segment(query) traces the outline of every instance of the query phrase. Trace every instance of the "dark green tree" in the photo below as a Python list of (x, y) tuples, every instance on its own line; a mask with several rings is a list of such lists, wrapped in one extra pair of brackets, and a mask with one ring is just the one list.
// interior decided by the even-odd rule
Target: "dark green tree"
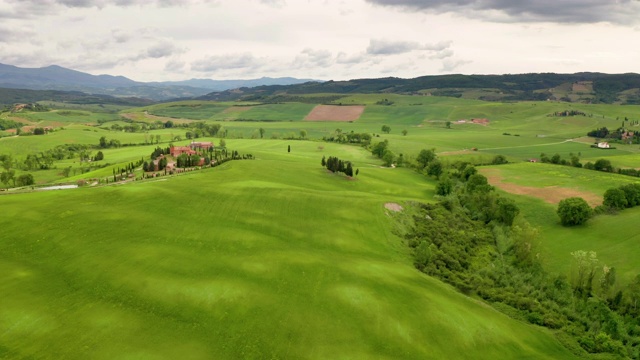
[(346, 176), (353, 177), (353, 168), (351, 162), (347, 162), (346, 168), (344, 172)]
[(474, 174), (469, 177), (466, 184), (466, 189), (468, 193), (487, 193), (491, 191), (493, 187), (489, 185), (488, 180), (484, 175), (480, 174)]
[(495, 219), (499, 221), (506, 225), (511, 226), (513, 222), (516, 217), (520, 212), (519, 208), (513, 200), (503, 197), (499, 197), (496, 201), (497, 208), (496, 210)]
[(598, 159), (594, 164), (594, 169), (598, 171), (610, 172), (614, 171), (610, 161), (606, 159)]
[(442, 173), (443, 173), (444, 169), (442, 162), (436, 159), (436, 160), (430, 162), (427, 167), (426, 171), (429, 176), (433, 176), (437, 178), (439, 178)]
[(5, 171), (0, 174), (0, 180), (8, 189), (8, 185), (10, 181), (13, 181), (15, 184), (15, 171), (11, 169)]
[(497, 165), (503, 164), (507, 164), (508, 162), (508, 161), (504, 155), (497, 155), (493, 158), (492, 163), (492, 164)]
[(613, 188), (606, 190), (603, 199), (603, 205), (615, 209), (621, 210), (627, 207), (628, 202), (626, 198), (625, 193), (622, 189), (618, 188)]
[(389, 144), (388, 140), (383, 140), (385, 141), (380, 142), (373, 146), (372, 150), (372, 154), (378, 157), (378, 158), (382, 158), (384, 154), (387, 149)]
[(383, 154), (382, 158), (384, 165), (388, 167), (392, 166), (396, 159), (396, 155), (391, 150), (387, 149), (386, 149)]
[(572, 197), (561, 200), (557, 209), (557, 213), (560, 218), (562, 225), (567, 226), (571, 226), (583, 224), (585, 222), (592, 216), (593, 210), (583, 198), (579, 197)]
[(432, 161), (436, 158), (435, 149), (422, 149), (415, 160), (418, 162), (420, 168), (423, 169)]
[(627, 207), (634, 207), (640, 205), (640, 184), (634, 183), (632, 184), (627, 184), (620, 187), (621, 190), (625, 193), (625, 197), (627, 202)]
[(381, 129), (381, 131), (387, 134), (389, 134), (391, 130), (390, 126), (386, 125), (383, 125)]
[(431, 255), (431, 250), (429, 244), (423, 240), (415, 249), (414, 265), (419, 269), (425, 268), (431, 259), (432, 253)]
[(17, 186), (27, 186), (35, 184), (34, 178), (32, 174), (24, 174), (17, 177), (16, 182)]
[(571, 166), (580, 168), (582, 165), (578, 156), (574, 155), (572, 155), (570, 161)]
[(447, 176), (443, 177), (442, 176), (436, 186), (436, 194), (442, 196), (446, 196), (452, 193), (454, 188), (454, 181)]
[(105, 136), (101, 136), (99, 140), (99, 144), (100, 148), (106, 148), (108, 147), (108, 143), (106, 138)]

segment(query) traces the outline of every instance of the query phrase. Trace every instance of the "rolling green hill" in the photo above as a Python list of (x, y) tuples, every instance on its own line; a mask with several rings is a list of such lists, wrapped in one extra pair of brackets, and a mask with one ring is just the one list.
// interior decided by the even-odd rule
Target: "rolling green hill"
[[(386, 201), (429, 200), (433, 188), (412, 171), (384, 169), (358, 162), (363, 168), (356, 182), (326, 172), (318, 165), (319, 150), (311, 143), (296, 144), (288, 154), (284, 142), (276, 142), (265, 148), (259, 141), (246, 141), (233, 146), (260, 149), (257, 160), (233, 162), (213, 169), (159, 181), (151, 181), (122, 186), (35, 193), (0, 197), (1, 207), (13, 209), (0, 219), (4, 235), (0, 245), (2, 304), (0, 312), (0, 355), (11, 358), (195, 358), (464, 358), (571, 358), (549, 333), (511, 319), (415, 271), (398, 238), (391, 234), (391, 221), (383, 206)], [(336, 155), (366, 160), (366, 155), (338, 145), (325, 149)]]
[[(398, 225), (385, 203), (434, 202), (438, 180), (412, 168), (421, 149), (434, 149), (444, 166), (470, 161), (492, 180), (531, 190), (518, 196), (504, 189), (500, 195), (514, 200), (528, 221), (539, 228), (543, 269), (553, 276), (571, 276), (571, 251), (596, 250), (602, 263), (618, 268), (618, 289), (626, 287), (638, 273), (638, 239), (630, 225), (637, 216), (637, 208), (595, 218), (579, 229), (560, 226), (551, 197), (560, 188), (600, 197), (604, 190), (639, 178), (564, 166), (528, 163), (542, 154), (578, 155), (583, 163), (606, 157), (616, 167), (639, 167), (639, 144), (616, 144), (617, 150), (592, 149), (585, 132), (605, 126), (615, 128), (628, 116), (631, 131), (640, 117), (640, 107), (597, 104), (571, 104), (553, 101), (502, 103), (463, 98), (419, 95), (325, 93), (305, 96), (304, 101), (278, 103), (192, 100), (127, 109), (117, 114), (93, 111), (92, 107), (0, 114), (1, 120), (27, 122), (32, 126), (55, 126), (56, 130), (43, 135), (0, 137), (0, 155), (9, 155), (17, 176), (30, 172), (20, 167), (28, 156), (38, 156), (59, 145), (86, 145), (91, 156), (102, 151), (104, 160), (80, 162), (78, 153), (67, 153), (47, 170), (31, 170), (38, 184), (111, 178), (117, 169), (149, 157), (155, 146), (188, 145), (192, 140), (226, 144), (227, 150), (253, 155), (255, 160), (233, 161), (214, 168), (122, 184), (57, 191), (10, 190), (0, 192), (0, 207), (7, 210), (0, 219), (0, 290), (0, 358), (364, 358), (572, 358), (572, 353), (558, 342), (555, 332), (507, 317), (490, 306), (414, 269), (412, 252), (394, 231)], [(365, 147), (322, 141), (332, 135), (370, 133), (373, 145), (386, 140), (394, 154), (402, 154), (405, 163), (389, 169)], [(344, 107), (357, 104), (364, 112), (354, 121), (309, 121), (305, 118), (325, 99), (342, 106), (328, 107), (338, 112)], [(329, 173), (319, 165), (324, 155), (352, 161), (359, 174), (355, 179)], [(496, 155), (504, 155), (512, 164), (486, 167)], [(98, 148), (102, 136), (128, 146)], [(198, 130), (216, 125), (219, 132), (190, 139)], [(552, 114), (569, 110), (584, 112), (584, 116), (559, 117)], [(562, 341), (581, 353), (576, 339)], [(137, 166), (134, 177), (140, 179), (144, 172)], [(587, 323), (591, 335), (600, 334)], [(488, 119), (481, 125), (470, 119)], [(134, 123), (138, 130), (124, 130)], [(634, 352), (634, 344), (623, 344)]]

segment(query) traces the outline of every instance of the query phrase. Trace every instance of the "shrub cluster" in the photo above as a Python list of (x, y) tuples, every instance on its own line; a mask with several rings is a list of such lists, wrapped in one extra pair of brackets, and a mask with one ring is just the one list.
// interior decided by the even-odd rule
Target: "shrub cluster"
[(321, 161), (321, 165), (329, 170), (334, 173), (338, 172), (343, 173), (349, 177), (353, 177), (354, 173), (352, 163), (349, 161), (345, 161), (338, 159), (340, 158), (330, 156), (329, 158), (325, 158), (324, 155)]
[(617, 188), (610, 188), (605, 192), (602, 206), (617, 210), (634, 207), (640, 205), (640, 184), (636, 183), (623, 185)]

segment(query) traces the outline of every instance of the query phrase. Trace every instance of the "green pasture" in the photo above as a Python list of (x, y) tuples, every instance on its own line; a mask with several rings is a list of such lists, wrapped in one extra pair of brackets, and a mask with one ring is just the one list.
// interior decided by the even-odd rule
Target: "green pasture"
[(560, 187), (571, 188), (591, 193), (602, 196), (607, 189), (630, 183), (638, 183), (640, 179), (635, 177), (578, 168), (567, 166), (538, 163), (522, 162), (504, 165), (482, 167), (482, 169), (491, 169), (501, 176), (503, 182), (511, 183), (524, 186), (528, 186), (541, 188), (555, 186)]
[[(289, 154), (286, 141), (228, 140), (229, 147), (256, 154), (257, 159), (230, 162), (212, 169), (123, 185), (0, 196), (1, 207), (13, 210), (0, 218), (4, 236), (0, 241), (0, 288), (3, 294), (0, 309), (0, 356), (14, 358), (110, 359), (114, 358), (195, 359), (226, 358), (411, 358), (422, 359), (467, 358), (541, 359), (572, 358), (548, 332), (509, 318), (414, 270), (402, 241), (391, 233), (392, 221), (383, 203), (432, 199), (434, 184), (408, 169), (385, 169), (378, 167), (366, 152), (351, 146), (328, 144), (322, 150), (313, 142), (292, 142)], [(356, 181), (329, 173), (318, 164), (322, 154), (351, 157), (362, 170)]]
[(237, 118), (264, 121), (302, 121), (307, 114), (316, 106), (315, 104), (295, 103), (283, 103), (281, 104), (273, 104), (257, 105), (252, 107), (248, 110), (239, 114)]
[(572, 276), (576, 266), (570, 253), (578, 250), (595, 251), (599, 260), (599, 266), (615, 267), (617, 275), (616, 288), (623, 288), (640, 273), (638, 261), (640, 257), (640, 234), (636, 229), (637, 220), (640, 215), (639, 209), (635, 208), (622, 211), (615, 215), (599, 215), (592, 218), (585, 224), (577, 227), (566, 227), (562, 226), (556, 213), (557, 206), (538, 199), (524, 196), (510, 195), (518, 204), (522, 210), (525, 217), (540, 230), (539, 249), (542, 262), (545, 268), (554, 273)]
[(184, 139), (186, 129), (180, 128), (175, 128), (155, 130), (149, 131), (145, 133), (133, 133), (118, 131), (113, 131), (95, 127), (80, 125), (71, 125), (44, 135), (38, 135), (3, 138), (0, 142), (0, 154), (12, 154), (20, 157), (32, 153), (36, 153), (54, 148), (56, 145), (65, 144), (77, 144), (98, 145), (101, 137), (104, 136), (109, 140), (113, 139), (118, 140), (123, 144), (143, 144), (151, 141), (155, 142), (155, 136), (160, 134), (160, 142), (168, 144), (174, 136), (180, 135)]
[(53, 109), (70, 110), (81, 110), (93, 112), (101, 112), (116, 113), (120, 111), (128, 108), (127, 106), (107, 104), (77, 104), (64, 102), (46, 101), (39, 101), (38, 103)]
[(160, 116), (178, 118), (184, 118), (196, 120), (204, 120), (212, 118), (216, 114), (226, 109), (226, 106), (210, 102), (206, 103), (179, 103), (171, 104), (161, 107), (158, 106), (151, 109), (149, 113), (153, 115)]
[[(620, 283), (625, 284), (640, 273), (638, 259), (640, 259), (640, 232), (636, 231), (638, 217), (640, 213), (639, 209), (627, 209), (616, 215), (599, 215), (589, 220), (585, 225), (574, 227), (566, 227), (562, 226), (556, 213), (558, 205), (547, 203), (541, 199), (520, 195), (509, 195), (519, 203), (523, 216), (534, 225), (540, 228), (540, 242), (544, 265), (551, 271), (562, 274), (570, 274), (572, 263), (571, 252), (578, 250), (596, 251), (602, 264), (616, 267)], [(574, 189), (601, 197), (607, 189), (616, 187), (629, 183), (638, 183), (638, 178), (564, 166), (536, 163), (517, 163), (505, 165), (482, 167), (502, 177), (502, 181), (519, 185), (542, 188), (557, 187)]]
[(20, 113), (19, 116), (36, 123), (41, 126), (60, 126), (60, 124), (80, 123), (83, 124), (97, 124), (99, 120), (106, 121), (120, 120), (120, 115), (116, 113), (92, 112), (92, 111), (72, 109), (64, 109), (62, 110), (53, 110), (46, 112), (38, 112)]
[[(385, 202), (433, 201), (436, 182), (408, 168), (386, 168), (364, 148), (319, 141), (336, 130), (373, 133), (373, 143), (389, 139), (390, 149), (410, 160), (422, 150), (434, 148), (445, 163), (463, 159), (486, 163), (499, 153), (515, 163), (486, 168), (498, 172), (505, 182), (532, 187), (565, 187), (599, 195), (609, 188), (639, 179), (562, 166), (524, 162), (541, 154), (580, 154), (583, 163), (605, 157), (616, 166), (637, 167), (640, 146), (623, 146), (605, 152), (574, 140), (599, 127), (618, 128), (623, 117), (640, 118), (640, 107), (572, 104), (549, 102), (493, 103), (465, 99), (385, 94), (357, 95), (341, 97), (336, 103), (367, 105), (360, 120), (352, 122), (302, 122), (315, 104), (289, 103), (269, 104), (191, 101), (162, 104), (121, 111), (148, 122), (157, 121), (148, 114), (221, 124), (227, 133), (226, 148), (255, 156), (255, 160), (232, 161), (215, 168), (123, 184), (67, 190), (1, 195), (0, 229), (0, 358), (102, 359), (123, 358), (171, 359), (250, 358), (408, 358), (427, 359), (460, 358), (543, 359), (572, 358), (549, 332), (509, 318), (415, 270), (403, 241), (393, 234), (393, 217), (384, 207)], [(102, 120), (119, 121), (120, 114), (99, 113), (88, 107), (19, 115), (41, 124), (64, 124), (64, 128), (43, 136), (0, 138), (0, 154), (11, 154), (17, 159), (67, 143), (98, 145), (101, 136), (128, 144), (147, 143), (160, 134), (160, 144), (103, 149), (104, 160), (91, 165), (111, 164), (80, 175), (79, 169), (89, 167), (76, 159), (57, 161), (53, 170), (33, 172), (37, 182), (74, 182), (81, 179), (111, 177), (113, 169), (149, 156), (156, 146), (166, 147), (176, 135), (185, 139), (174, 144), (185, 145), (187, 128), (177, 127), (140, 133), (125, 133), (84, 125)], [(524, 216), (541, 230), (540, 245), (544, 266), (553, 272), (570, 274), (572, 250), (596, 250), (602, 264), (617, 267), (620, 285), (638, 273), (639, 239), (633, 226), (640, 210), (626, 210), (615, 216), (597, 216), (581, 227), (567, 228), (560, 226), (555, 206), (533, 197), (503, 194), (516, 200)], [(354, 180), (328, 172), (319, 165), (323, 155), (352, 161), (359, 174)], [(594, 116), (562, 118), (546, 116), (554, 111), (577, 109)], [(489, 126), (454, 123), (469, 118), (489, 118)], [(65, 179), (59, 174), (68, 165), (77, 171)], [(299, 135), (305, 129), (308, 140), (281, 140)], [(391, 106), (375, 105), (383, 98), (394, 102)], [(391, 134), (381, 134), (381, 125), (391, 126)], [(220, 138), (199, 138), (218, 145)], [(259, 128), (265, 129), (264, 139), (259, 139)]]

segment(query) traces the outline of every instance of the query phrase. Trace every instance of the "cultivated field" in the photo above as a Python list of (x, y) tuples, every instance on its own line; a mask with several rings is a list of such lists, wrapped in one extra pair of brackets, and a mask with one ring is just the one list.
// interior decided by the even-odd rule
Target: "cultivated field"
[(355, 121), (359, 119), (365, 108), (364, 106), (359, 106), (355, 105), (351, 106), (319, 105), (317, 105), (304, 119), (308, 121), (336, 121), (340, 122), (349, 121)]

